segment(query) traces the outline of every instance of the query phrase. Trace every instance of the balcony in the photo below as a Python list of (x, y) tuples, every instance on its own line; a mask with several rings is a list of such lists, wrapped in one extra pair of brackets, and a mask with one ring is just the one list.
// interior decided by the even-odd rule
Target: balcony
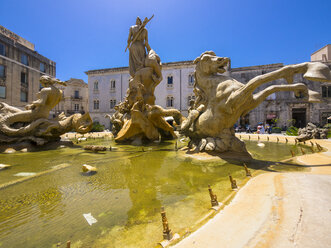
[(76, 101), (81, 101), (82, 100), (82, 96), (71, 96), (71, 100)]
[(21, 88), (26, 88), (27, 90), (28, 86), (29, 86), (27, 82), (21, 82)]
[(75, 113), (85, 114), (85, 111), (83, 110), (76, 110), (78, 111), (74, 110), (67, 110), (66, 113), (68, 115), (77, 114)]

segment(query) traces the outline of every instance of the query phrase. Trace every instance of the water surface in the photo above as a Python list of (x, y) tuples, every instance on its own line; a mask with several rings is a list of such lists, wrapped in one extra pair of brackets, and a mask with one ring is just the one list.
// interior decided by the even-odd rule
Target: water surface
[[(228, 175), (232, 175), (240, 186), (246, 176), (241, 163), (215, 162), (201, 162), (183, 158), (174, 149), (174, 141), (169, 141), (144, 147), (144, 152), (141, 147), (119, 145), (108, 139), (96, 139), (81, 143), (75, 148), (60, 148), (50, 151), (42, 151), (30, 153), (0, 154), (0, 163), (13, 165), (9, 169), (0, 171), (0, 186), (20, 179), (15, 174), (25, 172), (38, 174), (29, 180), (0, 189), (0, 247), (55, 247), (59, 242), (63, 248), (67, 240), (71, 240), (72, 247), (154, 247), (162, 238), (162, 227), (160, 215), (161, 206), (165, 207), (171, 229), (176, 232), (190, 231), (192, 226), (208, 212), (210, 201), (207, 188), (210, 183), (220, 202), (231, 193)], [(265, 143), (265, 148), (258, 147), (256, 142), (246, 142), (248, 149), (257, 161), (247, 163), (253, 173), (254, 169), (269, 170), (300, 170), (302, 167), (271, 163), (291, 157), (289, 148), (299, 153), (298, 147), (283, 144)], [(79, 146), (88, 144), (96, 144), (117, 147), (111, 151), (96, 153), (85, 151)], [(84, 163), (97, 167), (98, 173), (92, 176), (86, 176), (81, 173), (81, 168)], [(90, 226), (82, 215), (90, 213), (98, 222)], [(45, 173), (38, 177), (39, 172)]]

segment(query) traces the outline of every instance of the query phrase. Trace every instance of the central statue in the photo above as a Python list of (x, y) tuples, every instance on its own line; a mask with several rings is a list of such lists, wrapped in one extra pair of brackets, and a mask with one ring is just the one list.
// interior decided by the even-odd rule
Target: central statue
[(115, 141), (119, 142), (132, 141), (138, 144), (142, 141), (153, 141), (162, 138), (168, 138), (172, 139), (177, 137), (172, 126), (168, 124), (164, 117), (168, 116), (172, 116), (177, 124), (181, 124), (183, 118), (179, 110), (173, 109), (163, 109), (161, 106), (155, 105), (155, 97), (154, 92), (156, 87), (162, 80), (162, 66), (160, 58), (150, 46), (148, 42), (148, 33), (145, 27), (148, 22), (155, 16), (153, 15), (150, 19), (145, 18), (143, 22), (137, 16), (136, 24), (130, 27), (126, 50), (129, 49), (129, 70), (130, 76), (129, 83), (129, 87), (124, 101), (115, 106), (116, 111), (112, 116), (106, 115), (110, 119), (113, 124), (113, 128), (112, 132), (116, 136)]
[(135, 76), (135, 73), (144, 67), (144, 63), (146, 55), (146, 51), (145, 49), (146, 47), (148, 53), (151, 49), (148, 43), (148, 34), (147, 30), (145, 26), (149, 20), (145, 17), (144, 24), (138, 16), (136, 20), (136, 25), (131, 26), (129, 32), (128, 43), (127, 47), (129, 47), (130, 54), (129, 57), (129, 72), (132, 78)]

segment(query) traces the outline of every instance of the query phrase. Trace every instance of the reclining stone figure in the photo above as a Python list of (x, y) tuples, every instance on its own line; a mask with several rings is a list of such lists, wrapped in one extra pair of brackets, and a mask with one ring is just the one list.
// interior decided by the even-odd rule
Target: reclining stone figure
[(25, 106), (25, 111), (2, 102), (0, 102), (0, 143), (11, 143), (25, 141), (32, 141), (40, 145), (52, 141), (59, 140), (61, 135), (66, 132), (74, 130), (80, 133), (86, 133), (92, 128), (92, 121), (88, 113), (83, 115), (79, 114), (75, 114), (67, 117), (62, 113), (57, 117), (49, 120), (50, 111), (61, 101), (62, 95), (62, 91), (55, 86), (55, 84), (65, 85), (65, 83), (57, 79), (45, 75), (40, 77), (40, 82), (43, 87), (37, 94), (38, 99)]

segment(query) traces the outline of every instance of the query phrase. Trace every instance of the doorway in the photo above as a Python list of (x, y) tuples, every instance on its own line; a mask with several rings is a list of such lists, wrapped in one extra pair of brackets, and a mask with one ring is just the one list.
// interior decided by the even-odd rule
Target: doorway
[(292, 119), (296, 120), (295, 121), (294, 126), (298, 128), (302, 128), (306, 126), (306, 108), (293, 108), (292, 111)]

